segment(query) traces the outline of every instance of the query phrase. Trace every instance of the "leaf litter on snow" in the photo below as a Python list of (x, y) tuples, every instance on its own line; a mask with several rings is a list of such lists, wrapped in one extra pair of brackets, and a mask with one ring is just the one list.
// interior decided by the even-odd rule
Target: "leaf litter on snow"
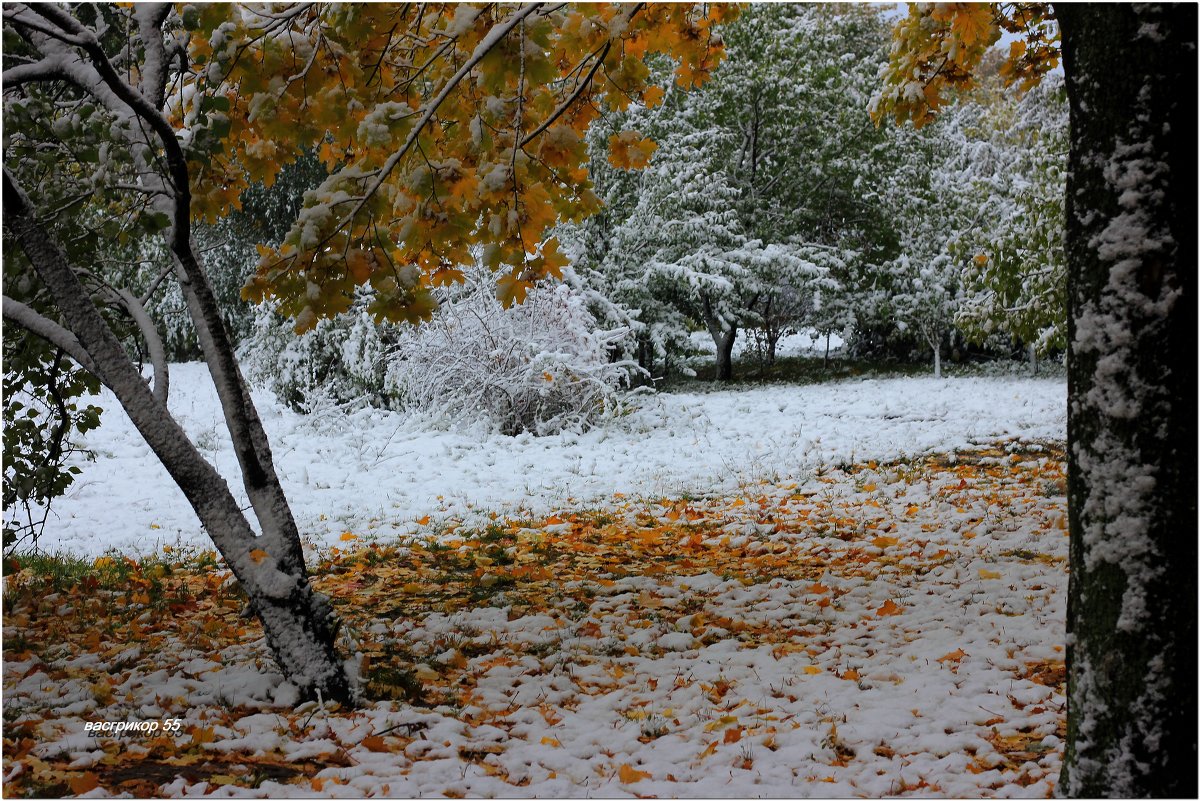
[[(237, 584), (209, 553), (173, 554), (173, 560), (99, 559), (94, 573), (68, 582), (25, 569), (11, 572), (5, 583), (4, 770), (6, 794), (522, 796), (645, 795), (667, 796), (1050, 795), (1061, 761), (1064, 709), (1062, 648), (1067, 547), (1062, 453), (1057, 447), (1010, 443), (911, 462), (867, 463), (819, 471), (802, 481), (748, 484), (735, 497), (614, 499), (605, 507), (523, 519), (498, 518), (482, 530), (441, 532), (431, 539), (361, 546), (354, 531), (320, 553), (313, 579), (345, 620), (342, 644), (365, 697), (359, 709), (304, 703), (274, 669), (257, 623), (243, 617)], [(89, 737), (84, 724), (99, 721), (162, 721), (179, 719), (179, 736)]]

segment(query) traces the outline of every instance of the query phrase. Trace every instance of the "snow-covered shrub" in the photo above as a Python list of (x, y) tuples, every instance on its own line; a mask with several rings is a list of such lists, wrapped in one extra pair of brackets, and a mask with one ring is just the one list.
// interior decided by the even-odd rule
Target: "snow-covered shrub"
[(615, 361), (610, 357), (629, 329), (599, 330), (581, 295), (565, 285), (542, 285), (530, 291), (524, 303), (505, 310), (495, 296), (494, 277), (485, 271), (473, 271), (464, 285), (449, 289), (432, 321), (403, 330), (388, 376), (388, 386), (409, 410), (429, 413), (447, 423), (486, 421), (505, 434), (529, 432), (539, 435), (586, 428), (619, 409), (617, 392), (637, 365), (627, 361)]
[(359, 298), (350, 310), (333, 318), (320, 320), (313, 329), (297, 336), (293, 329), (294, 322), (278, 315), (269, 303), (255, 309), (251, 330), (238, 352), (250, 381), (270, 387), (282, 401), (295, 410), (308, 413), (332, 403), (339, 405), (361, 403), (384, 408), (394, 407), (396, 399), (389, 394), (386, 384), (388, 365), (397, 335), (395, 326), (377, 326), (366, 311), (366, 298)]

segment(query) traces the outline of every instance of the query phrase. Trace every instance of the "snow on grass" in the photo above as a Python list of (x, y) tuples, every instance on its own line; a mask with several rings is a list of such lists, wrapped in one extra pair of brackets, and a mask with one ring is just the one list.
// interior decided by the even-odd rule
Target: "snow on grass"
[[(820, 466), (949, 450), (995, 439), (1063, 440), (1065, 436), (1065, 382), (1060, 379), (1002, 378), (906, 378), (844, 381), (812, 386), (785, 386), (701, 393), (664, 393), (638, 400), (639, 408), (599, 429), (545, 437), (496, 435), (483, 430), (431, 431), (425, 421), (382, 410), (326, 411), (303, 417), (284, 407), (268, 392), (254, 394), (274, 451), (278, 470), (302, 532), (316, 547), (336, 544), (344, 532), (386, 539), (422, 530), (417, 520), (477, 522), (489, 514), (543, 513), (573, 505), (593, 505), (617, 493), (635, 496), (674, 496), (732, 492), (759, 479), (803, 478)], [(97, 401), (105, 410), (100, 427), (84, 443), (98, 454), (66, 496), (58, 501), (39, 545), (43, 550), (94, 556), (113, 548), (129, 554), (153, 553), (165, 545), (209, 545), (191, 509), (109, 393)], [(173, 366), (171, 408), (206, 457), (213, 460), (239, 497), (244, 496), (215, 394), (200, 363)]]
[[(1061, 765), (1064, 712), (1062, 648), (1066, 578), (1065, 479), (1060, 449), (1012, 444), (945, 457), (826, 470), (804, 482), (757, 483), (723, 499), (610, 500), (607, 510), (494, 523), (474, 537), (330, 553), (314, 567), (316, 585), (331, 597), (358, 652), (368, 700), (360, 709), (290, 708), (296, 695), (272, 667), (257, 624), (244, 620), (219, 568), (146, 568), (109, 589), (84, 582), (52, 593), (28, 570), (9, 578), (5, 616), (5, 782), (15, 793), (62, 794), (77, 786), (138, 795), (480, 797), (849, 797), (854, 796), (1047, 797)], [(88, 738), (85, 721), (181, 719), (181, 738)]]

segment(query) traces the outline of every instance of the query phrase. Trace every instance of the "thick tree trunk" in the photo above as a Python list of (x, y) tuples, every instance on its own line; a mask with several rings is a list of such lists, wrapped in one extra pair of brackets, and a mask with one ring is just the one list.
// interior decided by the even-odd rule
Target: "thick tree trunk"
[(1069, 273), (1069, 499), (1071, 566), (1068, 608), (1068, 741), (1059, 791), (1072, 796), (1197, 796), (1196, 597), (1197, 529), (1196, 502), (1196, 96), (1196, 5), (1056, 4), (1061, 30), (1072, 127), (1067, 201), (1066, 253)]
[[(160, 398), (154, 396), (99, 313), (65, 257), (33, 215), (32, 207), (6, 171), (4, 177), (4, 222), (53, 297), (65, 323), (87, 355), (86, 364), (115, 395), (137, 429), (177, 483), (250, 600), (251, 607), (262, 620), (266, 637), (281, 669), (306, 697), (322, 697), (328, 700), (349, 701), (353, 694), (334, 646), (336, 622), (327, 601), (312, 591), (296, 537), (294, 547), (279, 547), (279, 531), (275, 537), (255, 535), (224, 479), (199, 453)], [(274, 482), (273, 493), (283, 498), (273, 471), (259, 482)]]

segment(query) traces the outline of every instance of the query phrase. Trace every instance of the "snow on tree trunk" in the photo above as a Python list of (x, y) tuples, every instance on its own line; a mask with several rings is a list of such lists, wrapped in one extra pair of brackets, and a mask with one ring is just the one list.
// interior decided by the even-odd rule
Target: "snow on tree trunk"
[[(336, 626), (329, 603), (312, 590), (299, 549), (299, 539), (291, 522), (291, 538), (282, 537), (292, 519), (284, 501), (284, 516), (276, 509), (263, 520), (264, 536), (255, 536), (223, 477), (203, 458), (161, 400), (151, 392), (51, 237), (34, 217), (30, 203), (6, 172), (4, 178), (4, 221), (47, 288), (99, 379), (112, 390), (133, 423), (184, 493), (262, 620), (267, 639), (283, 672), (305, 696), (350, 701), (351, 689), (333, 644)], [(257, 478), (267, 492), (272, 484), (282, 498), (272, 468)], [(274, 536), (267, 535), (267, 528), (275, 528)]]
[(1196, 715), (1196, 300), (1196, 5), (1062, 4), (1055, 7), (1061, 26), (1072, 125), (1066, 242), (1070, 289), (1068, 442), (1071, 567), (1068, 607), (1068, 742), (1059, 790), (1071, 796), (1195, 796), (1197, 792)]
[(1036, 344), (1032, 343), (1027, 346), (1028, 356), (1032, 375), (1037, 376), (1039, 368), (1039, 363)]
[(737, 331), (737, 327), (722, 318), (715, 313), (709, 300), (706, 296), (703, 301), (703, 315), (706, 326), (714, 342), (716, 350), (716, 376), (719, 381), (727, 382), (732, 380), (732, 351)]
[(934, 378), (941, 378), (942, 376), (940, 353), (940, 343), (931, 343), (933, 355), (934, 369)]

